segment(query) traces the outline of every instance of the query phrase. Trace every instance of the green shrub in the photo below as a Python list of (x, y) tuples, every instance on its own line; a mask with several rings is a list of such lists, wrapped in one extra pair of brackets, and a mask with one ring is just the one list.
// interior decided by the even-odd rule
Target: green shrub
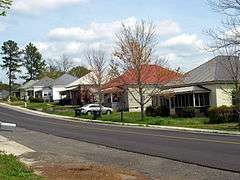
[(192, 118), (196, 116), (196, 109), (193, 107), (185, 107), (187, 108), (183, 108), (182, 111), (182, 116), (186, 118)]
[(43, 103), (45, 101), (41, 98), (37, 98), (31, 97), (29, 99), (30, 103)]
[(154, 110), (156, 111), (156, 115), (158, 116), (165, 117), (170, 116), (170, 114), (169, 109), (165, 106), (159, 106)]
[(150, 106), (146, 107), (146, 108), (145, 112), (146, 116), (155, 116), (155, 108), (153, 106)]
[(209, 123), (214, 124), (224, 123), (231, 122), (238, 122), (238, 112), (237, 107), (231, 106), (232, 107), (222, 106), (220, 107), (213, 107), (209, 108), (208, 113), (209, 119)]
[(15, 96), (11, 96), (11, 101), (14, 102), (19, 101), (19, 98)]
[(157, 116), (166, 117), (170, 115), (169, 109), (167, 107), (159, 106), (157, 107), (149, 106), (147, 107), (145, 112), (146, 116), (150, 116), (154, 117)]

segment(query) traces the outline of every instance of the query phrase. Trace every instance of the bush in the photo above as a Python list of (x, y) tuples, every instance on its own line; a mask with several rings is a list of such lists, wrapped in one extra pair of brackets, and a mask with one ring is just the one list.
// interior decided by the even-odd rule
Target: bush
[(157, 116), (160, 116), (165, 117), (170, 116), (170, 114), (169, 109), (165, 106), (160, 106), (156, 108), (155, 111), (157, 112), (155, 112)]
[(196, 109), (193, 107), (185, 107), (187, 108), (183, 108), (182, 111), (182, 117), (188, 118), (192, 118), (196, 116)]
[(30, 103), (43, 103), (44, 101), (45, 100), (41, 98), (37, 98), (31, 97), (29, 99)]
[(208, 112), (209, 118), (209, 123), (214, 124), (224, 123), (231, 122), (238, 122), (238, 112), (237, 107), (231, 106), (232, 107), (222, 106), (220, 107), (213, 107), (209, 108)]
[(145, 114), (146, 112), (146, 116), (153, 116), (151, 117), (159, 116), (166, 117), (170, 115), (169, 109), (166, 107), (160, 106), (156, 107), (156, 108), (152, 106), (148, 106), (146, 109)]
[(146, 107), (146, 108), (145, 112), (146, 116), (155, 116), (155, 108), (153, 106), (150, 106)]
[(14, 102), (19, 101), (19, 98), (15, 96), (11, 96), (11, 101)]

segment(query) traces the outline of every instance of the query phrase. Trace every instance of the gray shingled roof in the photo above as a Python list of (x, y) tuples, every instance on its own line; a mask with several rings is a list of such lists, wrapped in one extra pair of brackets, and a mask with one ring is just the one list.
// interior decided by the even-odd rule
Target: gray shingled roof
[(38, 80), (31, 80), (22, 85), (19, 89), (27, 89), (32, 87)]
[(61, 85), (64, 86), (65, 86), (77, 80), (78, 78), (73, 76), (69, 74), (65, 74), (63, 75), (54, 81), (54, 85), (57, 86)]
[[(236, 73), (231, 72), (236, 71), (236, 67), (240, 67), (240, 63), (239, 59), (235, 57), (223, 56), (217, 56), (209, 61), (186, 73), (185, 77), (180, 80), (181, 81), (175, 82), (171, 82), (167, 84), (167, 86), (182, 85), (194, 84), (198, 84), (212, 82), (222, 82), (231, 81), (233, 80), (232, 75)], [(233, 71), (229, 69), (231, 69), (231, 67), (233, 67)]]
[(32, 85), (33, 86), (50, 87), (52, 87), (54, 82), (54, 79), (47, 77), (45, 77), (41, 79)]

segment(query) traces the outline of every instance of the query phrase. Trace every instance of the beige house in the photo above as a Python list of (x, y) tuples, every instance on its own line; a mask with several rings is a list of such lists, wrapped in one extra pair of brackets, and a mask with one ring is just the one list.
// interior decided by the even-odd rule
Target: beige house
[[(140, 100), (140, 96), (138, 92), (137, 85), (137, 78), (135, 69), (130, 69), (125, 73), (118, 77), (112, 80), (105, 85), (105, 89), (103, 90), (104, 94), (104, 105), (112, 108), (118, 111), (123, 110), (132, 112), (136, 112), (141, 111), (140, 105), (138, 101)], [(165, 84), (171, 80), (176, 79), (179, 75), (179, 73), (157, 65), (142, 65), (141, 71), (141, 80), (144, 85), (144, 97), (146, 100), (145, 108), (152, 104), (152, 97), (154, 90), (162, 88)], [(149, 100), (147, 103), (147, 98)]]
[[(210, 106), (220, 106), (224, 105), (229, 106), (233, 105), (232, 91), (234, 90), (234, 86), (233, 81), (232, 74), (234, 70), (230, 71), (230, 68), (233, 64), (234, 58), (229, 58), (229, 56), (217, 56), (211, 60), (197, 67), (187, 73), (183, 78), (176, 82), (176, 81), (171, 82), (166, 85), (166, 89), (159, 95), (154, 95), (152, 103), (155, 106), (162, 106), (167, 104), (169, 108), (171, 114), (179, 113), (183, 108), (188, 107), (195, 107), (200, 114), (204, 114)], [(172, 96), (166, 99), (163, 94), (172, 94)]]
[[(151, 65), (147, 66), (149, 76), (145, 79), (143, 81), (148, 84), (148, 89), (146, 92), (145, 97), (151, 96), (151, 100), (144, 106), (146, 107), (151, 105), (156, 106), (163, 106), (167, 107), (171, 115), (181, 113), (182, 109), (188, 107), (194, 107), (197, 111), (199, 115), (204, 115), (210, 106), (220, 106), (224, 105), (229, 106), (233, 105), (233, 99), (231, 94), (234, 89), (233, 76), (229, 70), (232, 63), (235, 59), (228, 56), (218, 56), (188, 72), (180, 78), (176, 81), (176, 76), (180, 75), (175, 72), (167, 73), (163, 76), (162, 81), (157, 81), (154, 77), (153, 73), (155, 70), (159, 71), (163, 71), (162, 67), (158, 67)], [(105, 91), (105, 104), (116, 109), (123, 108), (129, 111), (140, 111), (139, 103), (135, 100), (139, 98), (136, 92), (135, 83), (135, 78), (131, 73), (127, 72), (119, 77), (107, 83)], [(154, 95), (150, 93), (153, 85), (156, 85), (158, 82), (160, 91)], [(164, 83), (167, 79), (168, 83)], [(135, 92), (134, 96), (131, 95)]]

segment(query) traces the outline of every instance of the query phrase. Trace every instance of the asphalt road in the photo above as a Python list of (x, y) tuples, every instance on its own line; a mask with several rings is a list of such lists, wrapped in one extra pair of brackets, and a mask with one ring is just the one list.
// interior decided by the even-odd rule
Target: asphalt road
[(7, 122), (16, 123), (18, 127), (21, 127), (30, 130), (37, 131), (61, 137), (98, 144), (123, 150), (154, 156), (161, 157), (182, 162), (190, 163), (207, 167), (236, 172), (240, 173), (240, 136), (232, 136), (203, 134), (184, 132), (169, 131), (153, 129), (135, 128), (112, 126), (89, 123), (74, 122), (62, 121), (58, 119), (42, 117), (36, 115), (32, 115), (6, 108), (0, 106), (0, 121)]

